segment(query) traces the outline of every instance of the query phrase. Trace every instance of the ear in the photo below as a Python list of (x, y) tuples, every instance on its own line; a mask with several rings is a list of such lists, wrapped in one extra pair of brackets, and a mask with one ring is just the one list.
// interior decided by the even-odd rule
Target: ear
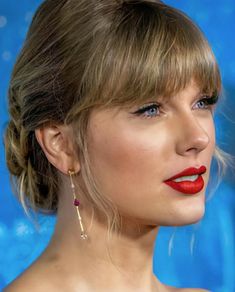
[(45, 154), (49, 162), (53, 165), (64, 174), (68, 174), (68, 170), (71, 169), (76, 173), (80, 171), (80, 164), (76, 152), (74, 151), (74, 147), (71, 128), (67, 126), (63, 125), (49, 124), (51, 125), (46, 125), (40, 128), (35, 130), (35, 135), (37, 140)]

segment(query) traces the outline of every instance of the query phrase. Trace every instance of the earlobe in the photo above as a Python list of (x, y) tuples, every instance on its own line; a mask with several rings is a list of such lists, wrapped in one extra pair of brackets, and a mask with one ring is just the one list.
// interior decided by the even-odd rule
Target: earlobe
[(35, 130), (35, 135), (37, 140), (45, 154), (49, 162), (60, 171), (65, 174), (68, 174), (68, 169), (74, 169), (76, 173), (80, 171), (80, 164), (77, 156), (74, 150), (74, 146), (72, 142), (70, 130), (67, 126), (57, 125), (47, 125)]

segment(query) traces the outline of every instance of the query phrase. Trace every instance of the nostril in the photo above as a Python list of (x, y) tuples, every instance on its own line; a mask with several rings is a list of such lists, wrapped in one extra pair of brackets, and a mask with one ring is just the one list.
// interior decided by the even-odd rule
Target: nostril
[(188, 153), (190, 151), (194, 151), (198, 149), (194, 147), (195, 148), (191, 148), (187, 149)]
[[(183, 155), (195, 154), (200, 152), (207, 148), (207, 147), (210, 143), (210, 139), (207, 133), (192, 132), (188, 132), (181, 136), (177, 143), (177, 150), (178, 154)], [(199, 136), (200, 134), (200, 138)], [(203, 138), (202, 136), (203, 134)]]

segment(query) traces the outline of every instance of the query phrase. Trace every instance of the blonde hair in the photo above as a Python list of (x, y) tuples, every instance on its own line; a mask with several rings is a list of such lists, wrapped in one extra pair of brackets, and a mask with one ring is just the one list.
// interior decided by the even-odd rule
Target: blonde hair
[[(221, 91), (221, 78), (215, 58), (209, 45), (199, 28), (183, 13), (158, 1), (71, 0), (46, 0), (41, 5), (34, 16), (21, 52), (14, 67), (9, 88), (9, 105), (10, 119), (5, 136), (5, 143), (7, 164), (21, 202), (27, 213), (28, 205), (41, 212), (56, 212), (58, 201), (57, 195), (60, 182), (57, 170), (50, 164), (35, 137), (35, 129), (52, 122), (71, 125), (75, 134), (75, 142), (81, 161), (81, 174), (86, 189), (80, 192), (96, 208), (105, 214), (110, 231), (120, 226), (120, 217), (116, 208), (108, 199), (103, 197), (96, 184), (95, 175), (91, 171), (86, 136), (86, 132), (90, 111), (95, 107), (124, 106), (143, 102), (151, 96), (162, 96), (168, 98), (186, 87), (193, 78), (203, 92), (219, 95)], [(226, 155), (216, 147), (215, 157), (224, 171), (226, 166)]]

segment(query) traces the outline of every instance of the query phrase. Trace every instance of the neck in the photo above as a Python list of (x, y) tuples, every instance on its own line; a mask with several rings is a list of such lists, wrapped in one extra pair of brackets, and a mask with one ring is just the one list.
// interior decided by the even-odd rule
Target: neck
[(161, 284), (157, 279), (153, 273), (152, 262), (155, 239), (158, 231), (158, 227), (141, 225), (127, 219), (123, 219), (122, 229), (119, 234), (113, 234), (108, 237), (107, 225), (99, 220), (94, 216), (91, 224), (91, 213), (82, 210), (81, 214), (84, 224), (87, 228), (88, 239), (84, 240), (80, 238), (80, 227), (76, 212), (76, 208), (67, 200), (61, 199), (58, 210), (56, 228), (46, 252), (52, 257), (51, 252), (55, 258), (57, 258), (70, 277), (78, 278), (85, 283), (89, 283), (89, 287), (93, 290), (99, 288), (114, 291), (112, 287), (116, 287), (118, 291), (166, 291), (160, 290)]

